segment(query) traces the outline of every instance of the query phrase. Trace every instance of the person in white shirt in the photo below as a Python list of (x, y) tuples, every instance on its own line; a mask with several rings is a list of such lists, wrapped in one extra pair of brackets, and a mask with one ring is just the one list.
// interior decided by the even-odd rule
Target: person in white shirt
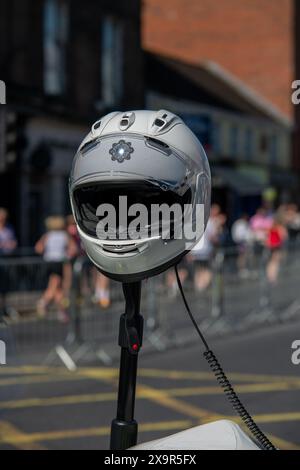
[(219, 205), (213, 204), (211, 208), (210, 218), (209, 218), (206, 229), (202, 238), (196, 246), (194, 247), (189, 256), (195, 266), (194, 285), (196, 291), (203, 291), (210, 285), (212, 278), (211, 262), (214, 255), (215, 248), (219, 242), (219, 238), (223, 228), (223, 224), (226, 220), (221, 212)]
[(237, 219), (234, 223), (231, 230), (232, 239), (238, 248), (238, 252), (237, 265), (240, 277), (248, 277), (247, 262), (247, 255), (252, 242), (254, 236), (249, 222), (249, 218), (247, 214), (243, 214), (239, 219)]
[(48, 285), (37, 305), (37, 312), (39, 316), (44, 316), (50, 303), (54, 302), (57, 307), (59, 320), (64, 322), (68, 321), (68, 316), (65, 307), (64, 287), (63, 283), (64, 277), (64, 271), (69, 268), (69, 260), (77, 253), (77, 247), (74, 241), (70, 236), (65, 229), (65, 221), (63, 217), (57, 216), (51, 216), (46, 219), (45, 223), (47, 231), (36, 244), (35, 249), (38, 254), (43, 255), (43, 259), (47, 264)]

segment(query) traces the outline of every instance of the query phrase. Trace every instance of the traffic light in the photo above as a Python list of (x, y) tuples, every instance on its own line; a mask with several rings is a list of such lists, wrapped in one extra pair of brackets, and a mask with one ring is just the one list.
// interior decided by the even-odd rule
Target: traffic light
[(17, 113), (10, 111), (6, 111), (5, 144), (5, 155), (6, 165), (10, 166), (16, 163), (18, 150), (17, 147), (18, 136), (17, 119)]
[(6, 148), (5, 141), (6, 122), (5, 106), (1, 104), (0, 109), (0, 173), (2, 173), (5, 169), (5, 146)]
[(17, 164), (18, 159), (20, 152), (25, 149), (27, 142), (24, 132), (24, 121), (18, 113), (12, 110), (8, 109), (7, 105), (5, 106), (1, 106), (0, 111), (0, 172), (3, 172)]

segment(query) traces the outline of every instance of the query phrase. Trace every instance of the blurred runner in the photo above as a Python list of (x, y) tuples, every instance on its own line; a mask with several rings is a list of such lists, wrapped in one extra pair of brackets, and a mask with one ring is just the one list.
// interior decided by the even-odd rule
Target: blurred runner
[(294, 244), (300, 240), (300, 213), (296, 204), (288, 204), (286, 208), (286, 225), (288, 232), (290, 241)]
[(270, 251), (270, 257), (266, 268), (267, 280), (272, 284), (277, 283), (280, 265), (283, 255), (283, 249), (284, 244), (288, 237), (288, 233), (286, 229), (281, 220), (280, 216), (277, 215), (274, 219), (273, 223), (268, 231), (266, 239), (266, 246)]
[[(71, 259), (71, 266), (72, 270), (71, 275), (69, 281), (70, 288), (73, 281), (74, 288), (78, 290), (77, 294), (83, 298), (92, 298), (95, 289), (96, 277), (96, 271), (90, 261), (86, 254), (81, 241), (73, 215), (69, 215), (66, 219), (67, 229), (68, 234), (72, 238), (75, 243), (77, 248), (77, 252)], [(79, 262), (79, 271), (76, 271), (76, 278), (73, 277), (74, 273), (74, 265), (77, 259)], [(64, 283), (67, 288), (68, 283)]]
[[(174, 269), (170, 269), (167, 271), (166, 278), (167, 294), (170, 299), (171, 297), (171, 299), (176, 297), (179, 291), (176, 276)], [(178, 273), (182, 284), (184, 283), (188, 275), (188, 272), (185, 260), (184, 258), (179, 264)]]
[(57, 216), (51, 216), (46, 219), (45, 223), (47, 231), (36, 244), (35, 249), (38, 254), (42, 255), (47, 265), (48, 285), (42, 297), (37, 304), (37, 311), (39, 316), (45, 316), (48, 307), (53, 300), (58, 309), (58, 317), (60, 321), (64, 322), (68, 321), (68, 316), (66, 309), (65, 295), (68, 286), (63, 285), (67, 275), (67, 284), (70, 268), (70, 264), (68, 260), (72, 259), (75, 255), (77, 251), (77, 246), (72, 238), (65, 229), (65, 222), (63, 217)]
[[(8, 211), (4, 208), (0, 208), (0, 255), (1, 259), (11, 255), (17, 246), (17, 242), (14, 231), (11, 225), (8, 224)], [(0, 267), (0, 294), (1, 298), (0, 305), (0, 323), (2, 318), (10, 316), (10, 312), (6, 304), (6, 295), (9, 287), (8, 284), (8, 268), (3, 263)]]
[(76, 260), (79, 255), (84, 253), (81, 246), (81, 241), (78, 233), (76, 224), (73, 215), (66, 216), (66, 229), (67, 233), (72, 241), (74, 242), (74, 246), (76, 246), (76, 250), (72, 250), (72, 253), (69, 258), (70, 263), (65, 263), (63, 273), (63, 288), (65, 296), (66, 307), (69, 303), (68, 298), (69, 298), (70, 290), (72, 286), (72, 279), (73, 267)]
[(110, 294), (110, 282), (109, 278), (105, 276), (101, 273), (97, 271), (96, 272), (95, 289), (95, 293), (94, 298), (96, 303), (97, 303), (103, 308), (107, 308), (109, 307), (111, 303)]
[(250, 220), (250, 226), (253, 233), (253, 237), (254, 241), (258, 247), (263, 247), (265, 243), (267, 234), (271, 227), (273, 222), (273, 218), (264, 207), (260, 207), (256, 212), (254, 216)]
[(7, 223), (8, 217), (8, 211), (4, 208), (0, 208), (0, 256), (7, 255), (11, 254), (16, 247), (17, 243), (14, 231), (12, 227)]
[(72, 239), (75, 243), (77, 250), (73, 257), (74, 258), (78, 255), (83, 255), (84, 251), (82, 247), (81, 241), (73, 215), (68, 215), (66, 218), (66, 228), (67, 232)]
[(194, 286), (197, 291), (203, 291), (210, 285), (212, 278), (211, 264), (215, 247), (219, 245), (224, 225), (226, 221), (226, 216), (221, 213), (220, 205), (212, 204), (210, 216), (204, 235), (200, 241), (193, 249), (189, 257), (193, 262), (195, 267), (194, 282)]
[(244, 278), (248, 277), (249, 272), (247, 268), (247, 256), (252, 239), (252, 232), (249, 221), (249, 217), (247, 214), (243, 214), (239, 219), (235, 221), (232, 227), (231, 232), (232, 238), (234, 242), (238, 248), (238, 253), (237, 264), (238, 270), (240, 277)]

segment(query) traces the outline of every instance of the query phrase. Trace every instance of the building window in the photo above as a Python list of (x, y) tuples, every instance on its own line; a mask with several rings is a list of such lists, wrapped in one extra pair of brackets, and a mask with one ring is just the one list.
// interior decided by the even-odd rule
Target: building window
[(253, 156), (253, 130), (249, 128), (247, 128), (245, 132), (244, 148), (244, 152), (246, 160), (251, 160)]
[(212, 145), (214, 154), (218, 157), (220, 156), (222, 150), (221, 147), (221, 126), (219, 122), (214, 122), (213, 126), (212, 135)]
[(53, 95), (59, 95), (65, 93), (66, 83), (66, 50), (68, 34), (68, 5), (66, 0), (45, 0), (44, 7), (44, 90), (46, 94)]
[(264, 153), (267, 152), (268, 148), (269, 141), (268, 140), (268, 136), (266, 134), (262, 134), (260, 137), (260, 151)]
[(102, 22), (101, 72), (102, 84), (102, 100), (105, 106), (113, 106), (119, 103), (122, 96), (123, 69), (122, 24), (114, 18), (110, 16), (106, 16)]
[(236, 125), (232, 125), (230, 129), (230, 143), (229, 141), (230, 149), (230, 155), (233, 157), (237, 157), (238, 155), (238, 143), (239, 131), (237, 126)]
[(276, 166), (278, 162), (278, 140), (276, 135), (271, 135), (270, 138), (270, 150), (269, 163), (272, 165)]

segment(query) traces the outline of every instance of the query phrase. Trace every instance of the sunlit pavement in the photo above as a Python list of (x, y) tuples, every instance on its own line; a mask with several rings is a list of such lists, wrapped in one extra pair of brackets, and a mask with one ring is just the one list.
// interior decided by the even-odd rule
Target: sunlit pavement
[[(115, 367), (110, 368), (94, 362), (90, 367), (83, 367), (74, 372), (69, 372), (64, 367), (28, 366), (25, 358), (18, 358), (19, 364), (11, 364), (8, 357), (8, 366), (0, 366), (0, 449), (108, 449), (110, 423), (116, 412), (116, 395), (118, 371)], [(291, 323), (283, 326), (279, 325), (242, 335), (211, 341), (213, 347), (246, 406), (262, 428), (273, 440), (276, 445), (283, 449), (300, 449), (300, 366), (294, 366), (291, 362), (291, 344), (296, 339), (300, 339), (300, 323)], [(139, 423), (139, 442), (164, 436), (194, 425), (225, 417), (235, 420), (235, 416), (201, 355), (202, 347), (193, 341), (193, 345), (178, 349), (172, 349), (163, 353), (141, 354), (136, 405), (136, 418)]]

